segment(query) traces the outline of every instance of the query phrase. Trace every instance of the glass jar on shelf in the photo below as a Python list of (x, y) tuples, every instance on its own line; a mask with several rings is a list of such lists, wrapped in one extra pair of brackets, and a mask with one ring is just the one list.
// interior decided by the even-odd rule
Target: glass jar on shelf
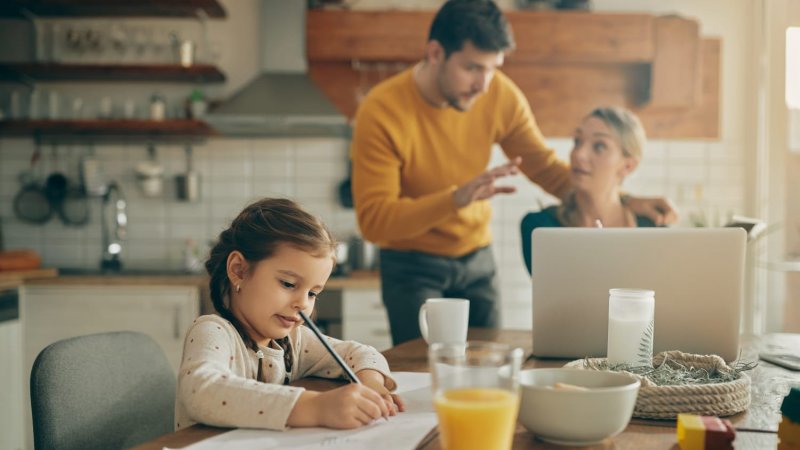
[(163, 121), (166, 116), (166, 101), (163, 95), (156, 93), (151, 96), (150, 106), (150, 110), (149, 119), (155, 121)]

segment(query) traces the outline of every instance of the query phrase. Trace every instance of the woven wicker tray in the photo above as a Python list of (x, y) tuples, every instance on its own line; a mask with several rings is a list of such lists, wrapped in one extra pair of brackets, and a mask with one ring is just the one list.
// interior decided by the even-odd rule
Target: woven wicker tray
[[(679, 413), (704, 415), (729, 416), (745, 410), (750, 406), (750, 377), (741, 372), (735, 381), (711, 384), (675, 386), (658, 386), (648, 379), (636, 374), (625, 372), (639, 379), (641, 383), (633, 416), (638, 418), (657, 419), (675, 419)], [(653, 359), (654, 368), (660, 366), (666, 358), (668, 364), (680, 364), (710, 371), (729, 372), (733, 370), (721, 357), (714, 355), (701, 355), (689, 354), (678, 351), (659, 352)], [(587, 358), (566, 363), (565, 367), (593, 370), (600, 370), (606, 358)]]

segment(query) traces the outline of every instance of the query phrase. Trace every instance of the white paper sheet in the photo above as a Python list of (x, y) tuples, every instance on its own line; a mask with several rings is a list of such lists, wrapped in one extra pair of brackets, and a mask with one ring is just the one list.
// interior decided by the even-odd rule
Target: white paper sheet
[(405, 402), (407, 411), (389, 418), (388, 422), (380, 418), (370, 425), (353, 430), (335, 430), (324, 428), (298, 428), (282, 431), (239, 429), (224, 433), (184, 448), (184, 450), (236, 450), (295, 449), (303, 450), (318, 449), (366, 450), (383, 449), (414, 449), (417, 445), (437, 423), (430, 388), (430, 373), (394, 372), (393, 376), (399, 385), (397, 391)]

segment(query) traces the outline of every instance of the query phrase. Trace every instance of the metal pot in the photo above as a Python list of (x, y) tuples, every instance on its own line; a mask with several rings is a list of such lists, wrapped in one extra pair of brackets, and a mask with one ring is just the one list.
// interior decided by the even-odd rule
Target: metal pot
[(365, 240), (359, 236), (355, 236), (350, 239), (349, 254), (350, 267), (354, 270), (375, 270), (378, 265), (378, 250), (376, 245), (370, 242)]
[(338, 242), (335, 250), (336, 264), (333, 271), (332, 276), (345, 276), (349, 274), (350, 270), (349, 250), (349, 246), (347, 242)]

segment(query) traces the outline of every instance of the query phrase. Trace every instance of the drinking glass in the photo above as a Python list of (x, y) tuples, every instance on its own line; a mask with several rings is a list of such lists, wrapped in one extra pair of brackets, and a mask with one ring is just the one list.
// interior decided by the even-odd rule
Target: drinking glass
[(609, 368), (619, 365), (638, 366), (650, 366), (652, 362), (654, 326), (654, 291), (643, 289), (610, 289), (609, 294), (608, 333), (607, 354)]
[(518, 378), (524, 351), (505, 344), (488, 342), (469, 341), (465, 343), (433, 343), (429, 349), (429, 363), (432, 377), (433, 401), (438, 417), (441, 443), (444, 450), (480, 450), (491, 449), (502, 450), (511, 449), (519, 407), (519, 391)]

